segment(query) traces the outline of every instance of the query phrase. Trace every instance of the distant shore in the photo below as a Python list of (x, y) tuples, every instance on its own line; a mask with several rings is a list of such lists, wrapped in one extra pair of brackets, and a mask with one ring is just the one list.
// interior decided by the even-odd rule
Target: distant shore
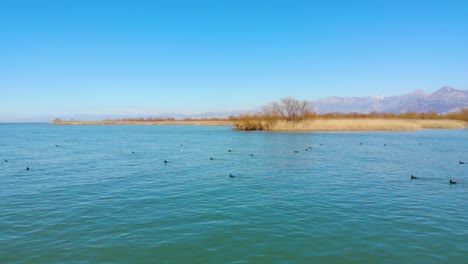
[(73, 120), (69, 121), (59, 120), (54, 120), (49, 124), (58, 125), (189, 125), (212, 126), (233, 126), (235, 122), (227, 120), (114, 120), (92, 121), (79, 121)]

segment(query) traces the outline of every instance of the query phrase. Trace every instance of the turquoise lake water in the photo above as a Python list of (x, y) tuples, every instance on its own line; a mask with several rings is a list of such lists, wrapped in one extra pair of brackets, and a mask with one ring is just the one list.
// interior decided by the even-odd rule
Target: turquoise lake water
[[(43, 124), (0, 124), (0, 263), (468, 263), (468, 130), (427, 130), (412, 132), (291, 133), (237, 132), (228, 127), (170, 126), (55, 126)], [(449, 185), (449, 178), (458, 181), (456, 185)], [(410, 174), (418, 176), (418, 180), (410, 180)]]

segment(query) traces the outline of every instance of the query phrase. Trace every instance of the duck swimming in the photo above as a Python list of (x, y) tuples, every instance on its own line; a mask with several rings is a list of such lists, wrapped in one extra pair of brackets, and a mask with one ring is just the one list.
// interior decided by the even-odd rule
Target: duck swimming
[(411, 175), (411, 179), (418, 179), (418, 177), (416, 176)]
[(449, 182), (449, 184), (457, 184), (457, 182), (453, 181), (450, 179)]

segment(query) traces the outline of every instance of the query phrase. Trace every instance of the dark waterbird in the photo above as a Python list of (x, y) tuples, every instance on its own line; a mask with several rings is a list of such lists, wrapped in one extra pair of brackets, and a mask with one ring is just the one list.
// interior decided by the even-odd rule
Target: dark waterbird
[(4, 162), (8, 162), (7, 158), (6, 160), (5, 158)]
[(457, 182), (453, 181), (450, 179), (449, 182), (449, 184), (457, 184)]
[(166, 160), (164, 160), (164, 163), (168, 163), (168, 161)]
[(133, 152), (132, 150), (132, 154), (135, 154), (134, 150)]
[(411, 175), (411, 179), (418, 179), (418, 177), (416, 176)]
[(232, 152), (233, 151), (229, 149), (228, 152)]
[(211, 156), (210, 159), (210, 160), (214, 160)]
[(465, 162), (461, 161), (459, 161), (459, 164), (465, 164)]
[(60, 145), (56, 144), (55, 143), (55, 147), (58, 147)]
[(298, 151), (294, 151), (294, 153), (298, 153)]
[(27, 166), (26, 169), (28, 171), (31, 169)]
[(230, 179), (231, 178), (234, 178), (235, 176), (231, 174), (229, 174)]
[(255, 155), (251, 154), (249, 155), (252, 157)]

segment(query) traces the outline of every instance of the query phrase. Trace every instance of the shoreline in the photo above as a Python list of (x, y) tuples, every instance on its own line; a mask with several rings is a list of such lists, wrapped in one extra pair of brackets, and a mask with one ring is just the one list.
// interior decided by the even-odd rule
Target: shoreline
[(49, 123), (52, 125), (184, 125), (207, 126), (231, 126), (234, 130), (241, 131), (253, 131), (251, 130), (274, 132), (343, 132), (376, 131), (412, 131), (424, 129), (463, 129), (468, 127), (468, 122), (456, 120), (444, 119), (393, 119), (371, 118), (367, 119), (353, 118), (322, 119), (318, 118), (311, 120), (305, 120), (295, 123), (291, 123), (284, 121), (280, 121), (266, 129), (252, 129), (242, 128), (242, 121), (222, 120), (145, 120), (138, 121), (134, 120), (114, 120), (92, 121), (81, 121), (73, 120), (69, 121), (55, 120)]

